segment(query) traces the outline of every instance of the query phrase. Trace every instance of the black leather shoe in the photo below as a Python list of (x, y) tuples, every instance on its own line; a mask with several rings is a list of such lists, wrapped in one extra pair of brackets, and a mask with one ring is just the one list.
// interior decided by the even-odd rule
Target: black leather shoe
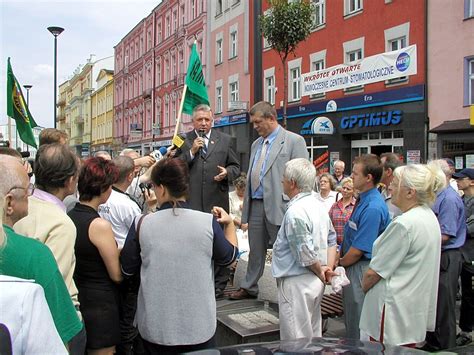
[(257, 296), (252, 295), (247, 292), (247, 290), (240, 288), (239, 290), (235, 291), (230, 294), (229, 299), (234, 300), (251, 299), (255, 299)]

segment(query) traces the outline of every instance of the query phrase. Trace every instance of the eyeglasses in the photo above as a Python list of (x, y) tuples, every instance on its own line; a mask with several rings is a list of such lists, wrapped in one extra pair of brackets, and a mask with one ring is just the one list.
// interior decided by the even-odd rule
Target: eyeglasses
[(26, 190), (26, 194), (27, 196), (31, 196), (34, 192), (35, 188), (34, 184), (30, 183), (29, 182), (28, 187), (16, 186), (12, 187), (7, 193), (9, 193), (13, 190), (18, 189)]

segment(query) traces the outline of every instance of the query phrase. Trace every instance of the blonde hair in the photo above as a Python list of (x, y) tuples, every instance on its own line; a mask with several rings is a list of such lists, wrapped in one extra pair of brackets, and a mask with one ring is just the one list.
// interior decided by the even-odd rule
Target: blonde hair
[(394, 170), (394, 175), (399, 181), (399, 186), (404, 186), (408, 188), (413, 189), (416, 191), (417, 200), (420, 205), (430, 205), (436, 200), (436, 194), (446, 186), (446, 177), (444, 173), (437, 164), (430, 164), (426, 165), (422, 164), (413, 164), (411, 165), (403, 166), (399, 167)]
[(351, 177), (347, 177), (342, 179), (340, 184), (338, 185), (342, 187), (347, 183), (351, 184), (353, 188), (353, 179)]

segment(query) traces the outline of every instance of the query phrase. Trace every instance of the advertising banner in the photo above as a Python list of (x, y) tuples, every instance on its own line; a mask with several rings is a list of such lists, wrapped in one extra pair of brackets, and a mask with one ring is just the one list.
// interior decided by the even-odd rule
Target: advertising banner
[(343, 64), (305, 74), (301, 76), (302, 90), (302, 96), (312, 95), (351, 87), (413, 75), (417, 74), (417, 48), (415, 44), (398, 50), (384, 53), (368, 57), (351, 64)]

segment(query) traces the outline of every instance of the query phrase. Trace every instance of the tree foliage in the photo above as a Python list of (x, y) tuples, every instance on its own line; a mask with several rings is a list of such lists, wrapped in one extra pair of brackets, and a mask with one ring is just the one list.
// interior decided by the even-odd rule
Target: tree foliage
[(262, 34), (272, 48), (278, 52), (283, 65), (284, 83), (283, 96), (284, 94), (283, 117), (283, 126), (286, 127), (287, 113), (287, 87), (288, 75), (286, 65), (288, 55), (292, 52), (295, 56), (295, 51), (299, 43), (305, 40), (310, 34), (313, 22), (312, 17), (313, 8), (309, 0), (298, 0), (290, 2), (287, 0), (268, 0), (270, 7), (269, 12), (259, 17)]
[(271, 7), (267, 14), (260, 16), (261, 28), (263, 35), (273, 49), (277, 51), (281, 58), (286, 58), (289, 53), (294, 53), (298, 44), (309, 36), (312, 26), (312, 7), (310, 3), (304, 0), (289, 2), (286, 0), (268, 0)]

